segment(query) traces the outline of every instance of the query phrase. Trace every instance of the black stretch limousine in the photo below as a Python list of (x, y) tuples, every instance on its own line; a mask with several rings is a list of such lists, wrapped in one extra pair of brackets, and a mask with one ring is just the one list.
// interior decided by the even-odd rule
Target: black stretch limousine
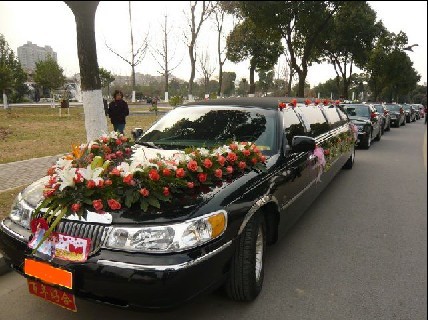
[[(88, 209), (85, 220), (63, 219), (56, 230), (73, 236), (91, 239), (91, 245), (86, 262), (72, 262), (55, 258), (43, 262), (52, 267), (52, 271), (65, 270), (71, 282), (67, 285), (45, 283), (32, 273), (24, 271), (24, 261), (33, 255), (27, 244), (31, 238), (30, 221), (31, 213), (42, 198), (43, 182), (35, 182), (19, 195), (12, 208), (13, 214), (0, 222), (0, 249), (10, 267), (33, 281), (29, 291), (45, 290), (49, 285), (69, 300), (75, 297), (126, 307), (161, 308), (177, 306), (199, 294), (223, 286), (229, 297), (239, 301), (250, 301), (256, 298), (262, 289), (266, 245), (273, 244), (287, 231), (342, 168), (352, 169), (355, 156), (355, 131), (346, 114), (337, 107), (284, 103), (275, 98), (239, 98), (190, 103), (172, 110), (136, 139), (136, 149), (162, 154), (171, 154), (172, 150), (183, 150), (188, 147), (206, 147), (227, 145), (230, 141), (249, 141), (255, 143), (266, 159), (264, 170), (252, 169), (197, 192), (190, 200), (143, 212), (136, 209), (98, 214)], [(221, 223), (216, 225), (217, 231), (213, 230), (208, 222), (213, 216), (220, 217)], [(34, 283), (44, 284), (38, 287)]]

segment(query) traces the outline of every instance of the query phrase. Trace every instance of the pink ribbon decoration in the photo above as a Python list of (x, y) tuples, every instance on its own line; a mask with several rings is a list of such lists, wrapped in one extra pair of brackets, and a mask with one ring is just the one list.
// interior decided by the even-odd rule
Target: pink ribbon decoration
[(325, 166), (326, 162), (323, 148), (317, 145), (313, 152), (313, 155), (317, 157), (318, 160), (316, 166), (314, 166), (318, 168), (318, 173), (316, 181), (319, 182), (321, 182), (321, 175)]
[(354, 139), (354, 141), (357, 141), (358, 137), (358, 128), (354, 123), (350, 123), (350, 126), (353, 133)]

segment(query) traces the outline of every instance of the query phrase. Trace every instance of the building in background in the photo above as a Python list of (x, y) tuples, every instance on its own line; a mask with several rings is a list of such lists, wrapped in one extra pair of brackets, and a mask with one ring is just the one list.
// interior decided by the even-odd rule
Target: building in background
[(57, 62), (57, 53), (53, 51), (53, 49), (49, 46), (41, 47), (29, 41), (27, 43), (17, 48), (18, 58), (22, 67), (27, 74), (33, 74), (36, 66), (36, 62), (46, 60), (49, 55)]

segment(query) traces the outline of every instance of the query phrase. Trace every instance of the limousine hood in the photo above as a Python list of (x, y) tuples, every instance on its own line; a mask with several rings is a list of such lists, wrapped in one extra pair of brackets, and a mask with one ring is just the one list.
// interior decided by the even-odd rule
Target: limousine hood
[(370, 120), (366, 118), (362, 117), (358, 117), (352, 116), (350, 117), (349, 117), (352, 123), (356, 124), (354, 125), (359, 125), (370, 124)]

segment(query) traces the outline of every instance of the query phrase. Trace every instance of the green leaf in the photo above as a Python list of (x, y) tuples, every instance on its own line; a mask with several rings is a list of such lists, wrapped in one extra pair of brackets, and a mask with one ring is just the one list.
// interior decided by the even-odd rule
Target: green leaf
[(149, 197), (148, 199), (147, 197), (148, 202), (150, 205), (159, 209), (160, 208), (160, 204), (158, 200), (157, 199), (153, 197)]
[(149, 205), (147, 201), (142, 201), (140, 205), (140, 208), (145, 212), (147, 212)]

